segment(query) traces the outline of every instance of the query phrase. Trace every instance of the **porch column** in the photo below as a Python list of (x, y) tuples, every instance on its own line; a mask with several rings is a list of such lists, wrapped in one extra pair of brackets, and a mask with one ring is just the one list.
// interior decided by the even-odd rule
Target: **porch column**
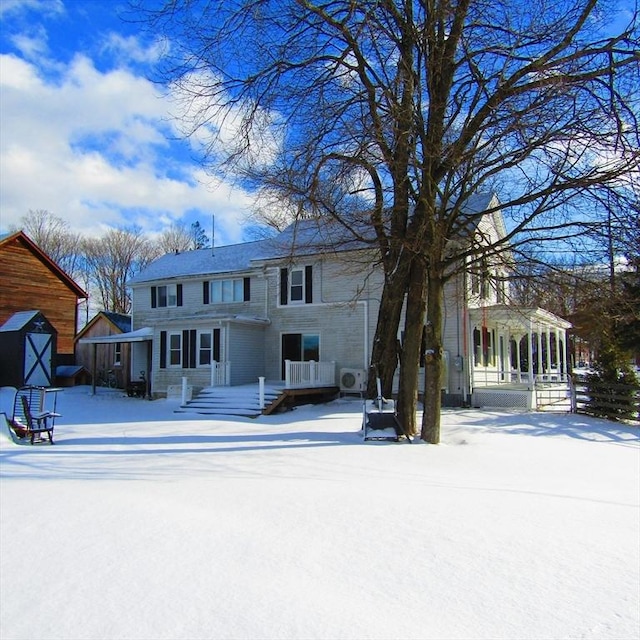
[(550, 327), (546, 327), (546, 342), (547, 346), (546, 361), (546, 373), (550, 375), (551, 369), (551, 334)]
[(517, 382), (521, 384), (521, 373), (522, 375), (521, 366), (522, 366), (521, 361), (521, 349), (520, 345), (522, 337), (522, 335), (518, 335), (515, 341), (516, 349), (516, 360)]
[(528, 336), (528, 366), (529, 384), (532, 385), (533, 383), (533, 328), (533, 321), (530, 321)]
[(542, 341), (541, 328), (539, 325), (537, 328), (537, 355), (538, 375), (540, 376), (543, 370), (542, 353)]

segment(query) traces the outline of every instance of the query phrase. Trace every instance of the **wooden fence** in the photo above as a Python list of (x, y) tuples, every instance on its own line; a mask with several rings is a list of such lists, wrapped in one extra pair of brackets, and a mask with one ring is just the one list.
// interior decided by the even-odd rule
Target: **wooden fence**
[(572, 412), (619, 420), (631, 420), (636, 421), (640, 420), (640, 389), (636, 386), (621, 384), (597, 383), (588, 383), (584, 381), (578, 381), (572, 380), (571, 385)]

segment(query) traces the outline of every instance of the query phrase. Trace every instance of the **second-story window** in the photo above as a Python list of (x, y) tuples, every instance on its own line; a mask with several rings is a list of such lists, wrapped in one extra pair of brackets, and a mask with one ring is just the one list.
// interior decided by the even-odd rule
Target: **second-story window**
[(313, 269), (311, 265), (308, 265), (303, 268), (291, 268), (293, 269), (282, 268), (280, 272), (280, 305), (295, 304), (309, 304), (313, 302)]
[(171, 284), (167, 285), (155, 286), (151, 287), (151, 307), (154, 308), (182, 306), (182, 284)]
[(203, 281), (203, 304), (213, 304), (235, 302), (246, 302), (250, 301), (250, 277), (227, 279), (207, 281)]
[(230, 302), (240, 302), (244, 300), (244, 294), (243, 279), (228, 279), (226, 280), (216, 280), (211, 282), (211, 303)]
[(302, 269), (295, 269), (290, 272), (290, 280), (289, 301), (292, 303), (304, 301), (304, 273)]

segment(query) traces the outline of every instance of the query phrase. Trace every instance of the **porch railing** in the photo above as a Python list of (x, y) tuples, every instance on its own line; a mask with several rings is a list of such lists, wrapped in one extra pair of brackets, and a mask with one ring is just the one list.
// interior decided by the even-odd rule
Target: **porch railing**
[[(473, 383), (475, 387), (516, 384), (530, 384), (532, 374), (528, 372), (516, 371), (501, 371), (479, 368), (475, 368), (473, 372)], [(540, 374), (533, 374), (533, 381), (534, 385), (547, 384), (568, 384), (569, 376), (565, 373), (551, 371)]]
[(297, 361), (285, 360), (285, 388), (306, 387), (335, 386), (335, 362)]
[(211, 366), (211, 380), (210, 382), (212, 387), (217, 386), (230, 386), (230, 367), (231, 363), (228, 361), (222, 362), (212, 361)]

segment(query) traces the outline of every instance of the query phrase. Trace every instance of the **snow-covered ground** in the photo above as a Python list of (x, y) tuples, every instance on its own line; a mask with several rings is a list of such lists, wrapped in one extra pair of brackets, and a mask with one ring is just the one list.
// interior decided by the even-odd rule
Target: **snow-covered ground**
[(640, 634), (640, 430), (582, 416), (451, 409), (443, 414), (442, 444), (364, 443), (359, 432), (361, 403), (351, 398), (258, 419), (209, 419), (172, 413), (175, 404), (165, 400), (149, 402), (100, 389), (94, 398), (82, 386), (61, 393), (55, 445), (14, 445), (1, 422), (0, 636), (1, 640), (182, 639), (593, 639), (637, 640)]

